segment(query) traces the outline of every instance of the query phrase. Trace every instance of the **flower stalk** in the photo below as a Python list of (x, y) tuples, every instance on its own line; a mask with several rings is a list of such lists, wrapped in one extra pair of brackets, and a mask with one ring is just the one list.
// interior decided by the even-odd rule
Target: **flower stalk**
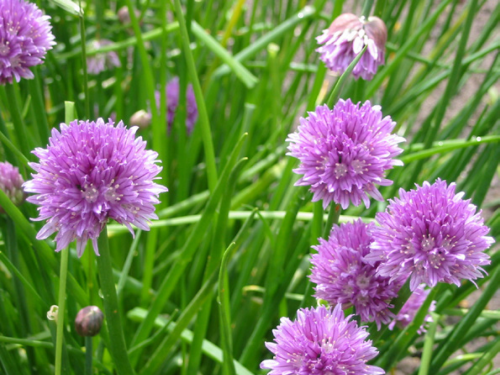
[(109, 332), (110, 340), (113, 344), (109, 348), (113, 360), (119, 375), (131, 375), (135, 374), (128, 357), (122, 326), (114, 280), (108, 241), (107, 230), (105, 225), (98, 239), (100, 255), (97, 259), (99, 278), (104, 301), (105, 316), (107, 323)]
[(56, 344), (55, 367), (55, 375), (61, 375), (62, 355), (62, 351), (64, 328), (64, 318), (66, 299), (66, 285), (68, 265), (69, 253), (69, 247), (61, 251), (60, 278), (59, 287), (58, 306), (57, 323)]

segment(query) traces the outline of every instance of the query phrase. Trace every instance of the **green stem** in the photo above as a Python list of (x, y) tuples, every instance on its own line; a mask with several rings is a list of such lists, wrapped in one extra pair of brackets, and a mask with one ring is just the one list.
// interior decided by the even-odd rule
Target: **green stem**
[(332, 206), (329, 213), (326, 225), (323, 232), (323, 238), (327, 239), (334, 225), (337, 225), (339, 222), (340, 214), (341, 210), (340, 205), (336, 204), (336, 205)]
[(87, 63), (86, 58), (86, 45), (85, 22), (83, 12), (80, 17), (80, 23), (81, 45), (82, 62), (83, 72), (83, 82), (84, 88), (83, 86), (85, 97), (85, 115), (86, 119), (90, 119), (90, 103), (88, 83)]
[(419, 371), (417, 375), (429, 375), (429, 367), (433, 352), (434, 342), (436, 332), (438, 324), (440, 319), (440, 315), (432, 313), (433, 320), (429, 327), (425, 337), (423, 352)]
[(19, 147), (24, 155), (30, 155), (30, 149), (28, 141), (28, 138), (24, 123), (22, 119), (21, 114), (22, 109), (19, 105), (17, 98), (17, 94), (16, 90), (15, 83), (5, 85), (6, 94), (10, 108), (9, 109), (16, 134), (17, 140)]
[(192, 82), (198, 108), (199, 112), (199, 119), (204, 147), (209, 189), (213, 192), (217, 184), (217, 173), (214, 150), (208, 114), (203, 96), (202, 90), (196, 70), (196, 66), (190, 47), (189, 37), (184, 17), (181, 6), (180, 0), (174, 0), (175, 10), (179, 24), (181, 36), (183, 41), (183, 45), (187, 67)]
[(93, 355), (92, 350), (93, 352), (92, 343), (92, 337), (87, 336), (86, 338), (85, 336), (85, 346), (86, 350), (85, 355), (85, 375), (92, 375), (93, 371), (92, 370), (92, 363)]
[(343, 74), (337, 80), (327, 101), (328, 108), (333, 108), (334, 104), (337, 102), (340, 97), (341, 91), (345, 83), (350, 76), (355, 67), (367, 49), (367, 45), (363, 49), (349, 65)]
[(107, 229), (105, 225), (98, 239), (98, 244), (100, 255), (97, 259), (98, 269), (100, 280), (101, 288), (104, 300), (105, 315), (109, 331), (110, 341), (113, 344), (108, 348), (115, 365), (117, 372), (121, 375), (128, 375), (135, 374), (128, 357), (125, 342), (119, 310), (118, 303), (114, 281), (110, 253), (108, 243)]
[(62, 254), (60, 268), (60, 277), (59, 290), (58, 305), (57, 324), (56, 345), (55, 368), (55, 375), (61, 375), (62, 355), (62, 350), (64, 327), (64, 318), (66, 298), (66, 285), (68, 265), (69, 253), (69, 248), (62, 250)]
[(371, 10), (374, 2), (374, 0), (365, 0), (362, 12), (362, 14), (367, 20), (370, 15)]
[[(410, 278), (408, 278), (405, 283), (398, 292), (398, 296), (390, 302), (395, 306), (391, 310), (396, 316), (407, 301), (411, 295), (411, 291), (409, 286), (410, 282)], [(370, 334), (370, 339), (375, 343), (381, 338), (386, 331), (388, 327), (387, 325), (382, 326), (381, 330), (377, 330), (376, 324), (372, 324), (369, 330)]]

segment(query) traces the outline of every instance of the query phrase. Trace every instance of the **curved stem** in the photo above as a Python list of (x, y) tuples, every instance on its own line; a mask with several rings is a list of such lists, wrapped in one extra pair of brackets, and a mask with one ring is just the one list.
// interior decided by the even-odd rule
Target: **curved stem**
[(130, 375), (135, 374), (128, 357), (120, 316), (115, 285), (113, 278), (113, 273), (108, 243), (107, 228), (106, 225), (99, 236), (98, 243), (100, 256), (97, 257), (98, 270), (102, 292), (104, 299), (104, 303), (105, 315), (109, 331), (110, 343), (112, 343), (109, 348), (111, 356), (114, 362), (118, 374), (123, 375)]
[(56, 375), (61, 375), (62, 355), (62, 350), (64, 327), (65, 300), (66, 298), (66, 285), (68, 264), (69, 254), (69, 248), (62, 250), (61, 254), (60, 277), (58, 303), (57, 325), (56, 344), (55, 371)]

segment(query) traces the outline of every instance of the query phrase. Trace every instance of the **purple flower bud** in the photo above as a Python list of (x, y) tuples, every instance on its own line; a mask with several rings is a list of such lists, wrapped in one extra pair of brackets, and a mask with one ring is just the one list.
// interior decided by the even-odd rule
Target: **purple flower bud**
[(260, 366), (263, 369), (270, 369), (269, 375), (289, 375), (293, 374), (308, 375), (325, 375), (342, 374), (375, 375), (385, 374), (384, 370), (375, 366), (368, 365), (367, 362), (377, 356), (378, 352), (370, 340), (366, 340), (369, 334), (364, 327), (359, 327), (355, 321), (351, 321), (351, 316), (345, 317), (340, 304), (333, 308), (320, 307), (308, 309), (300, 309), (297, 313), (297, 318), (294, 322), (287, 318), (282, 318), (281, 323), (273, 332), (276, 342), (267, 342), (266, 346), (274, 355), (273, 359), (263, 361)]
[(139, 110), (133, 114), (130, 120), (131, 127), (132, 126), (137, 126), (142, 129), (144, 129), (150, 126), (151, 122), (151, 114), (143, 110)]
[[(13, 166), (7, 162), (0, 162), (0, 188), (10, 199), (14, 205), (19, 206), (24, 202), (25, 198), (25, 194), (22, 188), (24, 181), (22, 177), (19, 172), (18, 168)], [(0, 213), (6, 213), (1, 206), (0, 205)]]
[(474, 280), (483, 276), (481, 266), (490, 264), (490, 257), (484, 251), (494, 243), (494, 239), (486, 235), (489, 231), (476, 207), (467, 200), (462, 199), (464, 193), (455, 193), (456, 183), (449, 184), (439, 179), (433, 185), (425, 181), (422, 186), (407, 192), (400, 188), (400, 199), (389, 200), (390, 203), (385, 212), (376, 214), (376, 219), (380, 226), (376, 226), (373, 231), (374, 241), (371, 245), (371, 253), (364, 258), (370, 262), (380, 262), (376, 273), (392, 280), (410, 276), (410, 290), (415, 291), (422, 282), (433, 288), (439, 282), (451, 283), (460, 286), (461, 279)]
[(76, 317), (75, 322), (75, 327), (76, 331), (80, 336), (87, 337), (91, 337), (97, 335), (100, 331), (103, 322), (104, 316), (101, 310), (96, 306), (87, 306), (79, 311)]
[(34, 4), (21, 0), (2, 0), (0, 3), (0, 18), (2, 27), (0, 27), (0, 84), (12, 83), (14, 77), (18, 83), (21, 78), (32, 79), (34, 76), (29, 67), (42, 64), (47, 51), (51, 49), (55, 44), (53, 35), (51, 31), (52, 27), (49, 22), (50, 16), (44, 16), (41, 10)]
[(336, 18), (328, 29), (324, 30), (322, 35), (317, 37), (318, 44), (322, 45), (316, 51), (321, 54), (321, 59), (329, 69), (339, 74), (343, 73), (358, 54), (362, 51), (365, 46), (368, 46), (367, 50), (362, 57), (353, 70), (353, 74), (355, 78), (361, 77), (366, 80), (371, 80), (376, 72), (379, 65), (383, 65), (385, 61), (384, 54), (385, 46), (387, 38), (387, 30), (383, 21), (377, 17), (369, 17), (367, 21), (364, 17), (358, 18), (355, 14), (346, 13)]

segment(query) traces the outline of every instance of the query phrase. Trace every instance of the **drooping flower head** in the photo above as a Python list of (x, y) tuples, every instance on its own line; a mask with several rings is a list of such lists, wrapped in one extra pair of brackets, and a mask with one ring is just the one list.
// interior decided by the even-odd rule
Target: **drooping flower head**
[(357, 55), (367, 46), (367, 50), (353, 69), (353, 74), (355, 78), (361, 77), (366, 80), (371, 80), (376, 72), (379, 65), (383, 65), (385, 61), (384, 54), (385, 46), (387, 38), (387, 30), (383, 21), (377, 17), (369, 17), (367, 21), (364, 16), (360, 18), (353, 14), (347, 13), (336, 18), (328, 29), (324, 30), (322, 35), (317, 37), (317, 42), (321, 45), (316, 51), (321, 54), (320, 58), (330, 70), (340, 74), (344, 72)]
[(352, 223), (346, 223), (339, 226), (334, 226), (327, 241), (320, 238), (320, 245), (312, 247), (319, 252), (312, 255), (311, 262), (313, 266), (310, 278), (313, 283), (317, 284), (315, 296), (326, 301), (331, 305), (341, 303), (345, 309), (353, 305), (362, 322), (370, 322), (375, 321), (379, 330), (382, 324), (389, 324), (394, 315), (389, 309), (393, 307), (389, 302), (396, 297), (405, 280), (389, 283), (389, 278), (376, 275), (376, 265), (372, 265), (363, 260), (364, 256), (368, 255), (370, 251), (370, 245), (373, 240), (371, 234), (374, 224), (366, 224), (359, 220)]
[(47, 51), (51, 49), (55, 44), (49, 21), (50, 16), (44, 16), (42, 12), (36, 5), (23, 0), (2, 0), (0, 3), (0, 84), (12, 83), (13, 77), (18, 83), (21, 78), (32, 79), (34, 76), (29, 68), (36, 65), (42, 64)]
[(267, 342), (266, 346), (274, 355), (273, 360), (264, 360), (261, 364), (261, 368), (271, 370), (268, 375), (343, 375), (347, 374), (368, 375), (385, 374), (384, 370), (378, 367), (367, 365), (366, 362), (376, 357), (378, 352), (370, 340), (367, 340), (368, 334), (363, 327), (359, 327), (355, 321), (351, 321), (351, 316), (345, 317), (340, 304), (335, 307), (328, 309), (324, 306), (308, 309), (300, 309), (297, 313), (297, 318), (294, 322), (287, 318), (281, 318), (281, 324), (273, 331), (275, 342)]
[(135, 138), (137, 127), (127, 129), (121, 121), (116, 127), (110, 119), (107, 124), (100, 118), (96, 121), (73, 121), (69, 125), (61, 124), (61, 131), (53, 129), (47, 149), (37, 148), (33, 153), (40, 158), (39, 163), (29, 163), (36, 172), (32, 179), (24, 184), (25, 191), (38, 194), (27, 199), (31, 202), (39, 206), (40, 217), (35, 220), (47, 220), (46, 225), (38, 232), (37, 239), (44, 239), (56, 232), (57, 252), (66, 247), (76, 238), (78, 256), (82, 255), (88, 239), (92, 240), (94, 251), (98, 255), (97, 239), (107, 220), (112, 219), (126, 226), (133, 233), (132, 224), (143, 230), (149, 230), (148, 224), (151, 219), (157, 219), (154, 204), (159, 203), (158, 195), (168, 190), (163, 186), (153, 183), (161, 169), (157, 164), (157, 153), (146, 149), (146, 143), (141, 137)]
[[(417, 313), (420, 308), (424, 303), (431, 289), (425, 289), (425, 285), (421, 283), (417, 288), (411, 295), (407, 302), (403, 306), (400, 311), (396, 316), (394, 320), (389, 324), (389, 329), (393, 329), (396, 325), (403, 328), (409, 325), (414, 319)], [(436, 307), (435, 301), (432, 301), (427, 314), (421, 327), (417, 331), (418, 334), (426, 333), (425, 324), (433, 321), (432, 317), (430, 314), (430, 312), (434, 311)]]
[(381, 227), (375, 227), (373, 233), (374, 241), (371, 245), (372, 252), (365, 258), (372, 262), (381, 262), (376, 273), (393, 279), (410, 275), (410, 288), (413, 292), (422, 282), (433, 288), (438, 282), (452, 283), (459, 286), (461, 279), (473, 280), (483, 276), (481, 267), (490, 263), (489, 257), (484, 251), (494, 242), (493, 238), (485, 235), (490, 231), (483, 223), (480, 213), (476, 213), (476, 207), (467, 200), (462, 199), (463, 193), (455, 193), (456, 183), (449, 184), (439, 179), (434, 184), (424, 183), (421, 187), (417, 185), (416, 190), (405, 191), (400, 189), (400, 198), (392, 199), (385, 212), (377, 214), (376, 219)]
[[(175, 77), (167, 83), (166, 88), (167, 119), (169, 132), (171, 129), (179, 103), (180, 86), (178, 77)], [(186, 126), (188, 134), (192, 132), (195, 124), (198, 118), (198, 112), (196, 100), (192, 85), (188, 84), (186, 92)], [(157, 108), (159, 109), (160, 105), (160, 92), (156, 90), (155, 95)]]
[[(117, 53), (113, 51), (105, 52), (98, 53), (92, 56), (87, 57), (87, 70), (89, 74), (97, 75), (107, 69), (111, 69), (115, 67), (120, 67), (121, 63), (119, 57)], [(92, 43), (92, 49), (96, 49), (113, 44), (113, 42), (109, 40), (103, 39), (98, 40), (94, 40)]]
[(287, 140), (290, 142), (288, 155), (298, 158), (302, 164), (294, 172), (304, 175), (295, 185), (304, 186), (310, 185), (314, 201), (322, 200), (325, 208), (333, 201), (346, 209), (351, 201), (356, 207), (363, 201), (367, 208), (370, 204), (368, 194), (377, 200), (383, 201), (383, 197), (374, 184), (386, 186), (393, 182), (384, 178), (385, 171), (403, 163), (393, 158), (404, 151), (396, 145), (405, 139), (391, 133), (395, 125), (389, 116), (382, 118), (381, 106), (372, 106), (369, 101), (355, 105), (349, 99), (345, 101), (341, 99), (331, 110), (325, 105), (317, 107), (315, 112), (309, 112), (309, 117), (300, 119), (298, 132), (290, 134)]
[[(17, 167), (12, 166), (9, 162), (0, 162), (0, 188), (10, 199), (14, 205), (18, 206), (24, 201), (25, 195), (22, 188), (24, 181)], [(0, 205), (0, 213), (4, 213), (3, 209)]]

